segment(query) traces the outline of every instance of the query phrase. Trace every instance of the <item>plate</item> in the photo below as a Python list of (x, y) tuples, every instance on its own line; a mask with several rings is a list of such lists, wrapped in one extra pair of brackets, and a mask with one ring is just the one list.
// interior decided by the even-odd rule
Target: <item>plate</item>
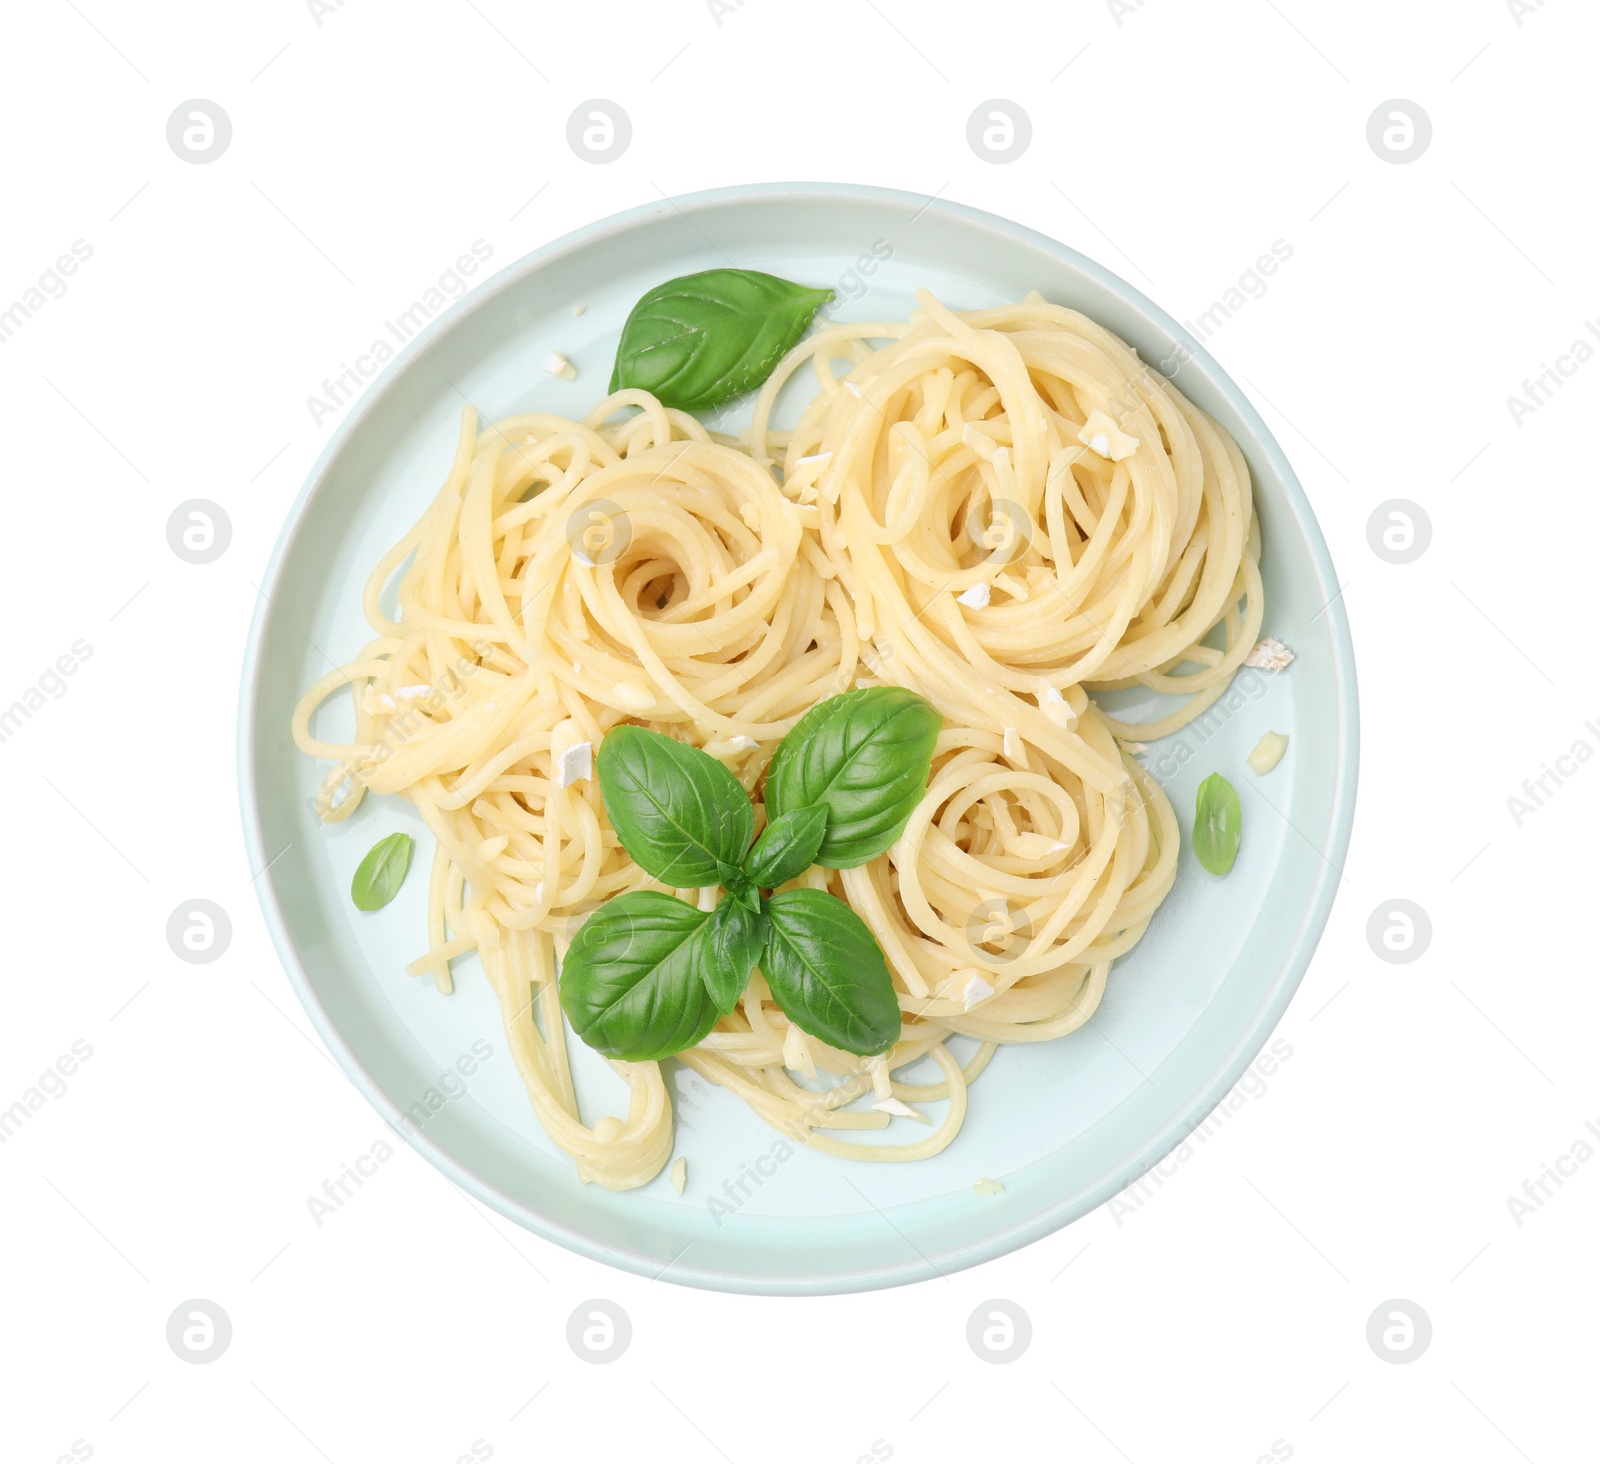
[[(812, 184), (751, 186), (701, 193), (632, 210), (569, 234), (482, 283), (414, 337), (342, 421), (289, 516), (269, 570), (245, 658), (239, 749), (244, 828), (266, 918), (291, 983), (331, 1053), (387, 1121), (466, 1191), (534, 1232), (585, 1255), (650, 1277), (728, 1291), (812, 1295), (909, 1283), (997, 1257), (1081, 1217), (1139, 1177), (1202, 1122), (1262, 1050), (1303, 975), (1329, 912), (1350, 832), (1357, 765), (1356, 684), (1348, 629), (1324, 540), (1286, 458), (1245, 396), (1176, 321), (1099, 265), (1047, 237), (973, 208), (882, 189)], [(1116, 963), (1101, 1008), (1082, 1030), (1053, 1042), (1003, 1048), (974, 1088), (965, 1129), (943, 1154), (918, 1164), (860, 1165), (799, 1150), (733, 1098), (672, 1063), (669, 1075), (689, 1182), (679, 1198), (665, 1175), (626, 1194), (584, 1185), (536, 1124), (476, 959), (457, 962), (457, 992), (446, 998), (402, 970), (423, 948), (425, 881), (416, 871), (386, 910), (365, 916), (347, 898), (353, 869), (376, 838), (400, 828), (418, 835), (422, 868), (432, 844), (408, 803), (370, 797), (348, 822), (325, 829), (309, 807), (325, 768), (297, 753), (287, 731), (302, 688), (352, 656), (368, 636), (358, 605), (364, 576), (435, 494), (449, 464), (464, 399), (490, 419), (537, 408), (580, 418), (605, 391), (621, 323), (644, 290), (673, 277), (731, 263), (834, 289), (837, 318), (904, 319), (921, 285), (955, 308), (983, 308), (1038, 291), (1103, 323), (1155, 363), (1186, 347), (1175, 383), (1231, 432), (1250, 461), (1262, 525), (1267, 606), (1264, 630), (1293, 646), (1298, 658), (1286, 674), (1244, 673), (1209, 716), (1152, 747), (1144, 760), (1165, 786), (1187, 835), (1197, 784), (1211, 770), (1226, 769), (1244, 799), (1245, 845), (1227, 880), (1204, 874), (1185, 845), (1177, 885), (1136, 950)], [(587, 1119), (622, 1110), (622, 1084), (576, 1040), (570, 1042)], [(1268, 728), (1290, 734), (1287, 757), (1266, 779), (1244, 771), (1243, 759)], [(580, 368), (570, 384), (544, 370), (556, 349)], [(976, 1193), (977, 1179), (1000, 1180), (1002, 1194)]]

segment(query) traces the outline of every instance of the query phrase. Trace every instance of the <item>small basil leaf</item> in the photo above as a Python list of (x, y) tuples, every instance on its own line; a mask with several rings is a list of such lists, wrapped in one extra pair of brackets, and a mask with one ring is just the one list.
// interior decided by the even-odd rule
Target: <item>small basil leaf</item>
[(1242, 835), (1242, 815), (1237, 791), (1219, 774), (1213, 773), (1202, 782), (1197, 792), (1195, 820), (1192, 837), (1195, 853), (1203, 867), (1214, 875), (1226, 875), (1232, 868), (1240, 847)]
[(371, 848), (358, 867), (352, 880), (351, 895), (354, 904), (363, 911), (374, 911), (387, 905), (397, 894), (407, 874), (414, 842), (408, 834), (396, 833), (381, 840)]
[(781, 358), (804, 334), (819, 307), (833, 296), (832, 290), (814, 290), (764, 273), (741, 269), (715, 269), (672, 280), (649, 290), (634, 307), (623, 327), (610, 389), (639, 388), (652, 392), (665, 406), (694, 411), (715, 406), (763, 384)]
[(725, 766), (702, 751), (643, 728), (624, 724), (612, 729), (602, 740), (597, 762), (599, 783), (609, 818), (626, 852), (652, 877), (678, 888), (699, 888), (718, 884), (739, 867), (753, 835), (754, 815), (748, 796)]
[(764, 902), (767, 919), (766, 941), (761, 963), (763, 974), (779, 1006), (800, 1028), (832, 1046), (863, 1056), (886, 1052), (901, 1036), (901, 1010), (881, 951), (867, 926), (844, 901), (819, 890), (797, 889), (772, 896)]
[(812, 865), (821, 846), (828, 821), (827, 809), (820, 806), (791, 809), (768, 825), (756, 842), (746, 860), (745, 871), (752, 884), (763, 889), (772, 889), (797, 876)]
[(814, 862), (833, 868), (854, 868), (883, 853), (894, 843), (926, 790), (935, 743), (942, 723), (939, 713), (920, 695), (898, 686), (855, 690), (826, 700), (804, 715), (780, 743), (766, 777), (766, 803), (775, 822), (790, 810), (811, 806), (826, 807), (828, 818), (826, 834)]
[(702, 972), (708, 994), (720, 1014), (726, 1015), (734, 1009), (748, 986), (751, 970), (761, 958), (764, 935), (764, 921), (758, 910), (754, 912), (738, 899), (725, 899), (712, 912), (708, 925), (712, 957), (704, 966)]
[(581, 927), (561, 965), (559, 980), (561, 1004), (574, 1030), (585, 1043), (605, 1056), (628, 1061), (657, 1060), (697, 1044), (714, 1025), (719, 1015), (709, 993), (706, 971), (714, 956), (708, 913), (660, 891), (639, 891), (616, 897), (594, 912)]

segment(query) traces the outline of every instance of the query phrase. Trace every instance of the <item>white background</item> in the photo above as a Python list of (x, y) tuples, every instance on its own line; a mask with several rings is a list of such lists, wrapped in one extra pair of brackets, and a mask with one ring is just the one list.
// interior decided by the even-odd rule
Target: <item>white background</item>
[[(1595, 361), (1518, 424), (1506, 403), (1596, 317), (1593, 74), (1600, 19), (1576, 0), (1505, 0), (936, 3), (917, 0), (752, 0), (716, 18), (703, 0), (535, 7), (494, 0), (330, 6), (44, 0), (10, 15), (0, 116), (8, 139), (0, 310), (81, 238), (93, 255), (0, 346), (6, 527), (0, 705), (10, 704), (81, 639), (93, 652), (0, 748), (10, 876), (0, 1108), (81, 1040), (94, 1054), (0, 1146), (4, 1343), (0, 1452), (7, 1461), (128, 1460), (416, 1461), (655, 1456), (696, 1461), (965, 1460), (1007, 1450), (1087, 1461), (1390, 1460), (1590, 1457), (1600, 1163), (1582, 1163), (1519, 1225), (1506, 1203), (1596, 1123), (1593, 825), (1600, 766), (1587, 762), (1518, 826), (1506, 801), (1600, 720), (1589, 671), (1595, 595)], [(271, 951), (243, 855), (234, 788), (234, 718), (242, 645), (278, 526), (335, 422), (313, 424), (305, 399), (476, 238), (500, 266), (580, 224), (668, 193), (788, 177), (880, 183), (985, 207), (1066, 240), (1192, 320), (1279, 238), (1294, 256), (1207, 344), (1255, 399), (1297, 466), (1331, 545), (1357, 640), (1364, 742), (1356, 836), (1327, 935), (1280, 1032), (1294, 1050), (1263, 1093), (1131, 1215), (1101, 1211), (1001, 1262), (894, 1292), (805, 1301), (725, 1297), (640, 1280), (576, 1258), (487, 1213), (404, 1149), (319, 1229), (305, 1199), (374, 1141), (380, 1123), (315, 1042)], [(199, 896), (231, 914), (232, 946), (214, 965), (182, 964), (166, 946), (168, 913)], [(607, 1368), (580, 1362), (564, 1340), (568, 1314), (594, 1296), (626, 1308), (633, 1345)], [(194, 567), (168, 550), (167, 515), (191, 497), (225, 505), (234, 541), (217, 562)], [(608, 166), (579, 161), (564, 141), (570, 111), (601, 96), (629, 112), (633, 144)], [(1009, 1366), (986, 1364), (966, 1344), (968, 1315), (996, 1296), (1028, 1311), (1033, 1345)], [(187, 98), (215, 100), (233, 120), (228, 152), (198, 167), (168, 148), (166, 119)], [(190, 1297), (216, 1301), (233, 1321), (227, 1354), (196, 1367), (168, 1348), (167, 1317)], [(998, 96), (1030, 114), (1033, 144), (1015, 163), (985, 163), (965, 141), (972, 109)], [(1433, 942), (1415, 963), (1385, 964), (1367, 944), (1368, 915), (1398, 897), (1429, 912)], [(1368, 515), (1394, 497), (1423, 506), (1434, 536), (1419, 560), (1392, 566), (1368, 548)], [(1367, 118), (1392, 97), (1426, 109), (1434, 140), (1415, 163), (1386, 163), (1367, 144)], [(1427, 1311), (1433, 1343), (1409, 1366), (1383, 1361), (1366, 1342), (1368, 1315), (1394, 1297)]]

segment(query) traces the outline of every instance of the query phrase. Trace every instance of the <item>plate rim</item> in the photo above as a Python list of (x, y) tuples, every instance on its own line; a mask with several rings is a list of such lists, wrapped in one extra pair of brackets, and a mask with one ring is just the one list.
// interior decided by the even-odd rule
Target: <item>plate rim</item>
[(789, 202), (868, 202), (939, 214), (952, 221), (1005, 235), (1058, 258), (1118, 297), (1187, 351), (1209, 383), (1236, 411), (1278, 479), (1328, 604), (1335, 720), (1334, 782), (1328, 840), (1295, 936), (1267, 996), (1220, 1064), (1170, 1120), (1125, 1157), (1120, 1166), (1023, 1220), (940, 1254), (867, 1269), (758, 1277), (715, 1267), (657, 1268), (655, 1257), (625, 1252), (542, 1215), (500, 1190), (432, 1138), (401, 1123), (402, 1110), (364, 1066), (318, 998), (294, 944), (272, 880), (252, 881), (279, 961), (315, 1031), (360, 1093), (415, 1150), (469, 1194), (540, 1237), (594, 1261), (653, 1279), (726, 1293), (780, 1295), (845, 1294), (914, 1283), (993, 1260), (1049, 1235), (1098, 1208), (1177, 1148), (1228, 1094), (1266, 1045), (1301, 983), (1330, 917), (1353, 827), (1359, 768), (1359, 705), (1353, 641), (1332, 558), (1311, 504), (1287, 456), (1248, 396), (1183, 325), (1124, 278), (1058, 240), (989, 211), (948, 200), (875, 185), (825, 182), (763, 182), (701, 190), (644, 203), (581, 226), (515, 259), (439, 313), (388, 362), (337, 425), (287, 512), (263, 575), (243, 653), (236, 734), (237, 778), (248, 867), (265, 871), (268, 861), (255, 776), (263, 648), (277, 590), (311, 502), (356, 432), (414, 361), (469, 313), (551, 263), (672, 212), (685, 218), (731, 205)]

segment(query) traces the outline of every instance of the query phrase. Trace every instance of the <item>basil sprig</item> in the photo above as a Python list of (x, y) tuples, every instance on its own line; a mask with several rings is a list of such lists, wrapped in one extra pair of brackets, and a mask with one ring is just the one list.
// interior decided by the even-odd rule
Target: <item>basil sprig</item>
[(758, 271), (728, 268), (714, 269), (671, 280), (648, 291), (633, 307), (621, 334), (610, 390), (639, 387), (652, 393), (668, 407), (695, 410), (713, 407), (762, 385), (782, 357), (804, 335), (820, 306), (833, 297), (833, 291), (812, 289)]
[[(609, 1057), (634, 1061), (658, 1059), (697, 1044), (740, 1000), (758, 963), (776, 1002), (798, 1027), (832, 1046), (861, 1055), (885, 1053), (901, 1035), (900, 1007), (883, 954), (868, 927), (847, 903), (824, 891), (799, 889), (764, 895), (817, 863), (850, 868), (884, 851), (898, 837), (927, 784), (940, 717), (927, 701), (899, 688), (870, 688), (832, 698), (804, 717), (780, 744), (767, 780), (768, 826), (752, 846), (753, 812), (747, 795), (725, 767), (703, 752), (637, 726), (618, 726), (603, 739), (596, 768), (606, 809), (622, 846), (647, 874), (679, 888), (721, 885), (729, 894), (708, 913), (658, 890), (616, 896), (587, 918), (567, 952), (560, 974), (561, 1006), (585, 1043)], [(779, 763), (789, 768), (775, 794)]]
[(369, 912), (385, 907), (397, 894), (407, 874), (413, 848), (412, 837), (405, 833), (395, 833), (381, 840), (371, 848), (358, 867), (352, 880), (351, 899), (358, 909)]
[(1237, 858), (1242, 836), (1242, 815), (1238, 794), (1229, 782), (1218, 773), (1213, 773), (1202, 782), (1197, 792), (1195, 821), (1192, 836), (1193, 847), (1202, 866), (1210, 873), (1220, 876), (1228, 874)]

